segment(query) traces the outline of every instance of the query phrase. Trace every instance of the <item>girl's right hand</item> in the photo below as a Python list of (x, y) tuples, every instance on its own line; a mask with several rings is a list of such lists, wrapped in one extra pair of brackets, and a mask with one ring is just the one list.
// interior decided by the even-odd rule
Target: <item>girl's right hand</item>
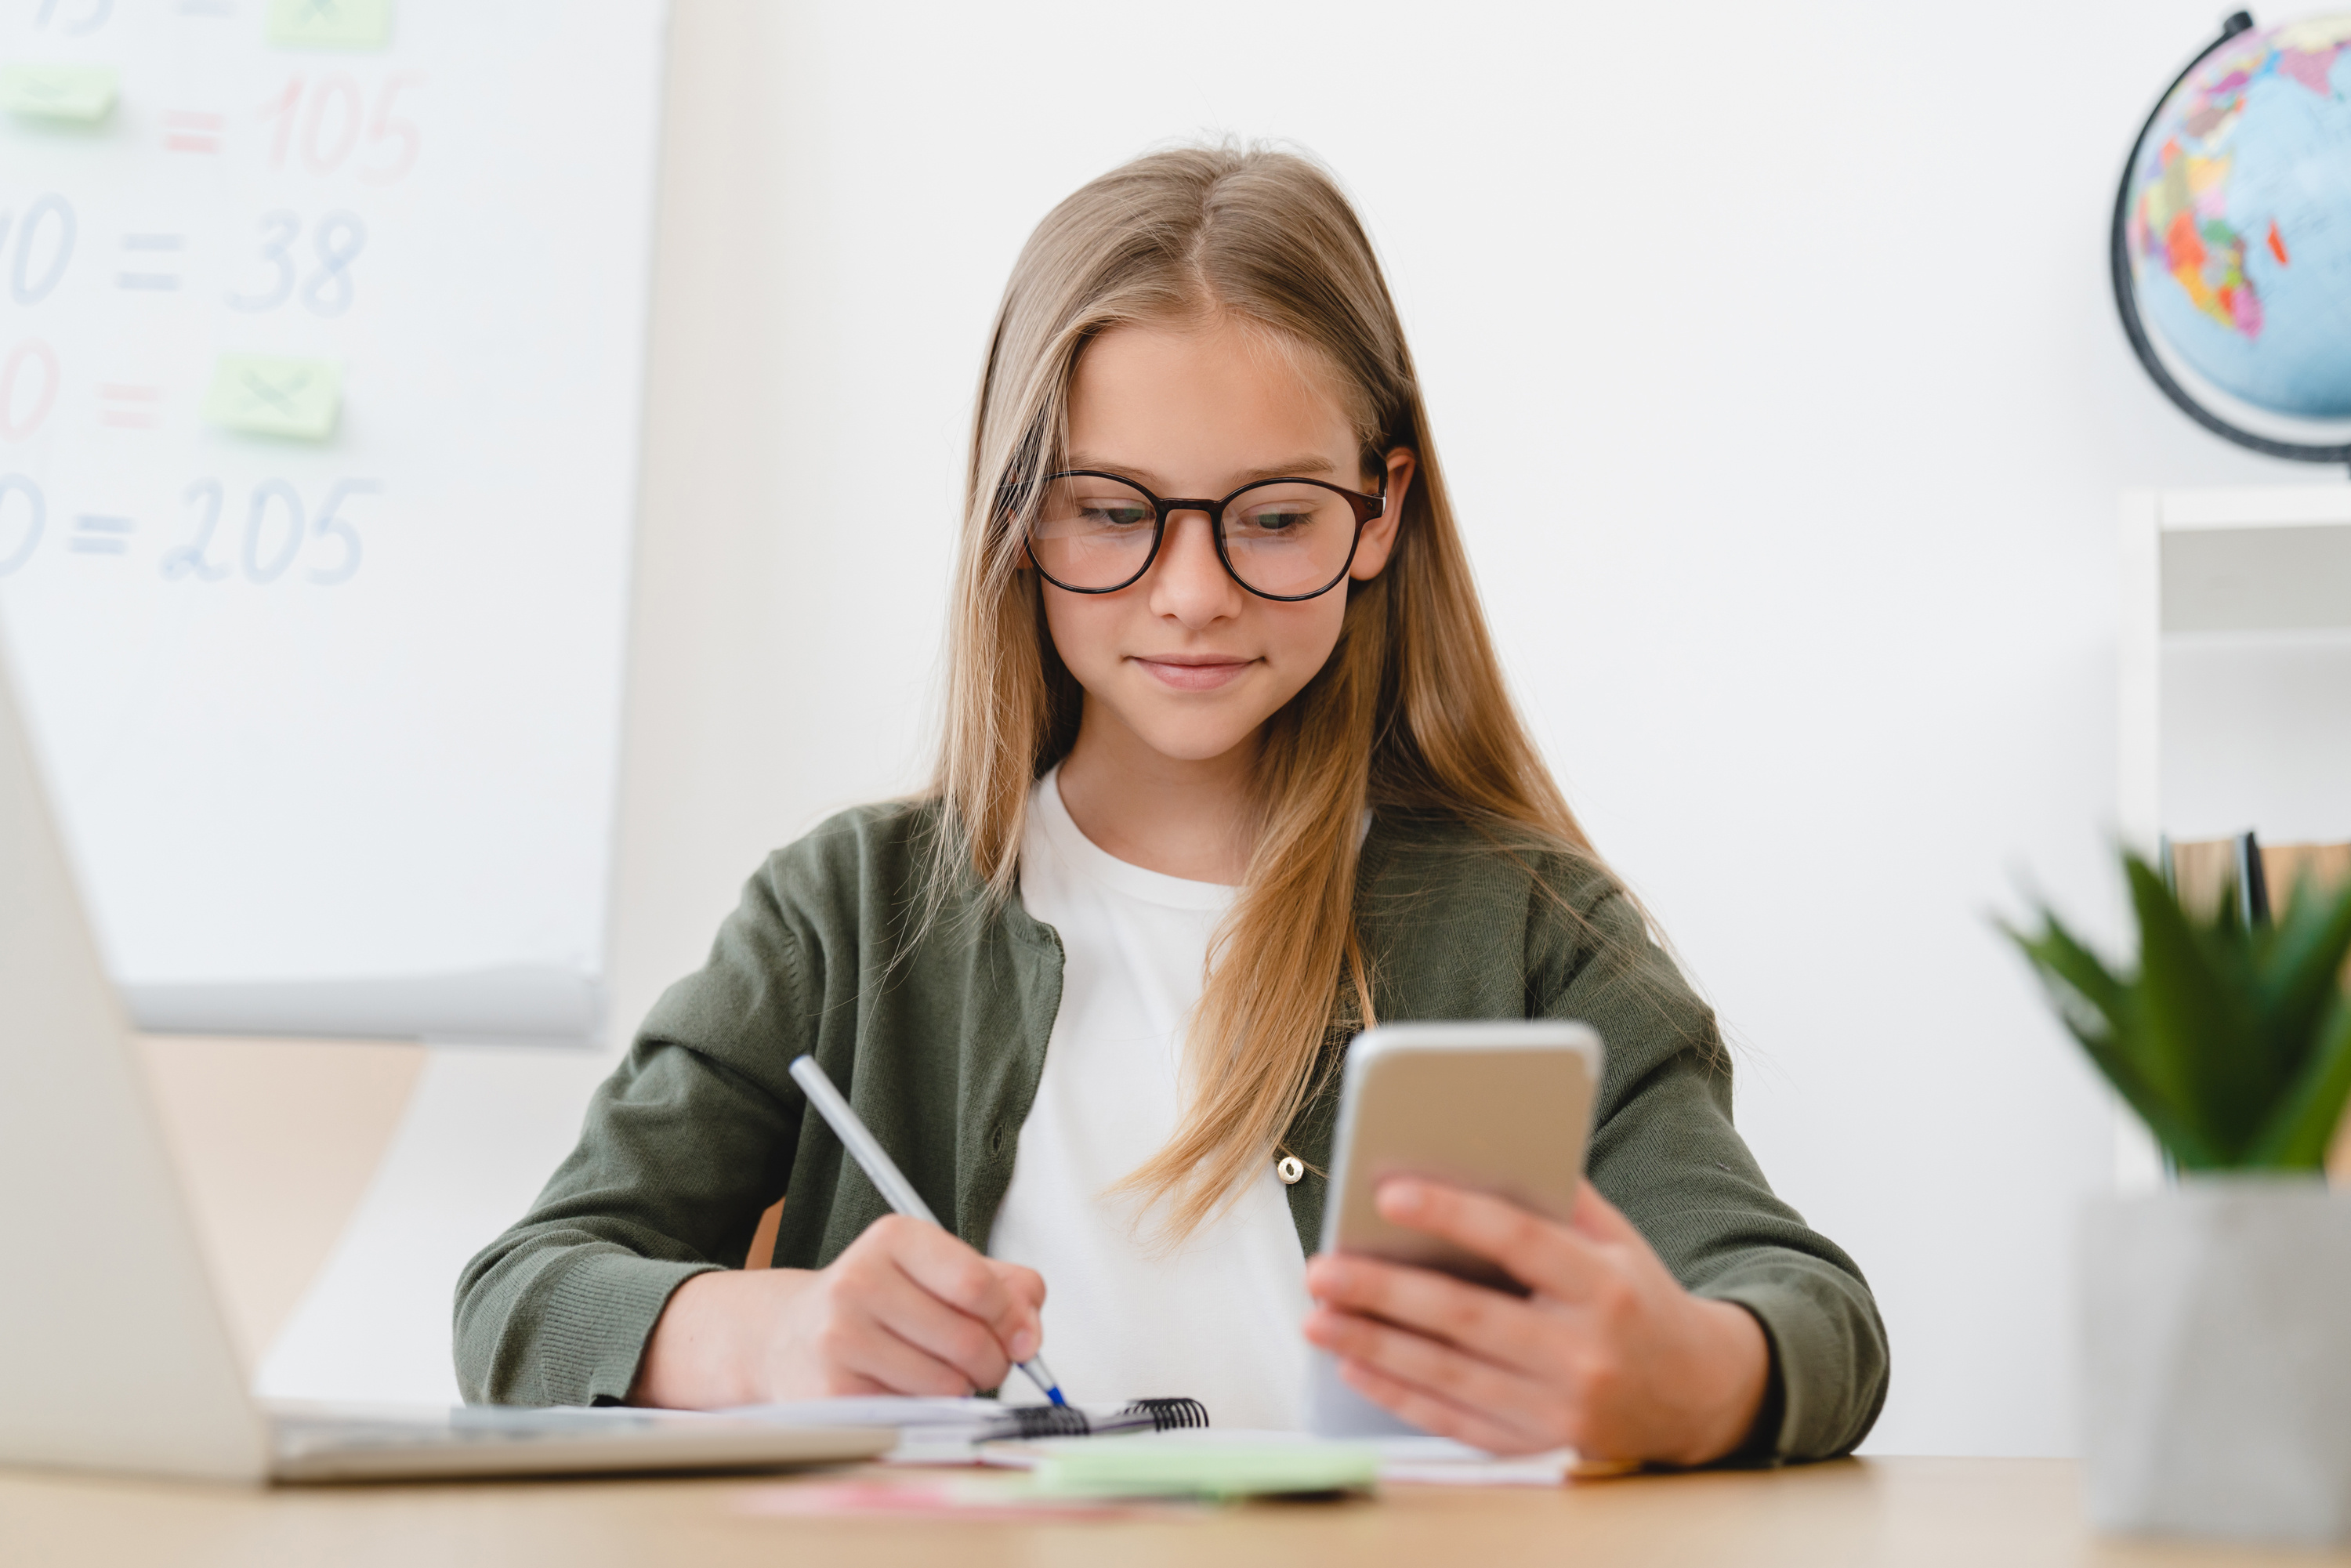
[(960, 1396), (1001, 1385), (1016, 1364), (1040, 1350), (1045, 1284), (1033, 1270), (988, 1259), (934, 1225), (893, 1215), (875, 1222), (824, 1270), (723, 1270), (692, 1277), (672, 1295), (650, 1338), (629, 1398), (632, 1404), (702, 1408), (846, 1395)]

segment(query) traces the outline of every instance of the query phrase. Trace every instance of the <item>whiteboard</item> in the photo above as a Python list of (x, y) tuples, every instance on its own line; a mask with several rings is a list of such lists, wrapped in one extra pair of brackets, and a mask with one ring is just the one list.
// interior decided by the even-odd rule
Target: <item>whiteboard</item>
[(152, 1030), (586, 1040), (600, 1030), (656, 145), (663, 5), (649, 0), (13, 0), (0, 15), (0, 620), (110, 964), (141, 1023)]

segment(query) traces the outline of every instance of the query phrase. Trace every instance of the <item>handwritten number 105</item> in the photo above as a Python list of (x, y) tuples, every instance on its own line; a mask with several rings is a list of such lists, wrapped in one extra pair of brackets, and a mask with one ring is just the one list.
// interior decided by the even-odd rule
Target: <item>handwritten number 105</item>
[[(299, 290), (299, 300), (316, 315), (339, 316), (351, 306), (356, 292), (350, 268), (366, 245), (366, 225), (353, 214), (334, 213), (320, 219), (312, 230), (312, 249), (318, 264)], [(250, 311), (273, 309), (295, 296), (301, 271), (292, 251), (302, 232), (302, 220), (294, 213), (280, 211), (266, 214), (261, 221), (263, 235), (258, 261), (266, 270), (265, 283), (250, 291), (230, 293), (226, 301), (235, 308)]]
[(408, 173), (421, 152), (422, 135), (416, 123), (397, 112), (401, 95), (423, 80), (414, 72), (397, 72), (383, 81), (371, 118), (367, 112), (363, 89), (352, 77), (337, 71), (308, 84), (299, 75), (289, 78), (278, 96), (261, 110), (262, 120), (277, 124), (271, 156), (272, 167), (284, 170), (296, 152), (312, 175), (334, 174), (364, 142), (369, 150), (357, 172), (363, 183), (386, 185)]
[(339, 514), (352, 497), (381, 493), (380, 481), (345, 478), (330, 487), (316, 518), (307, 521), (300, 494), (285, 480), (264, 480), (250, 492), (242, 541), (234, 562), (211, 559), (225, 494), (220, 481), (204, 478), (190, 486), (184, 494), (193, 525), (188, 541), (165, 553), (161, 570), (166, 580), (219, 581), (239, 566), (247, 581), (266, 585), (284, 576), (309, 544), (323, 546), (322, 559), (305, 572), (308, 581), (323, 586), (339, 585), (355, 577), (362, 559), (362, 543), (354, 524)]

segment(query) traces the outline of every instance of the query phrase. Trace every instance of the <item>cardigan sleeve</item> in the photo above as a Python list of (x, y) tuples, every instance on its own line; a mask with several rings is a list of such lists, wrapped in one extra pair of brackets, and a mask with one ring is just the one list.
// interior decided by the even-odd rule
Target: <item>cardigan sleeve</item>
[(580, 1138), (525, 1216), (471, 1260), (460, 1277), (455, 1305), (455, 1350), (461, 1389), (468, 1402), (533, 1405), (612, 1403), (625, 1398), (655, 1322), (674, 1291), (695, 1274), (742, 1263), (760, 1212), (785, 1190), (805, 1103), (782, 1069), (805, 1045), (809, 1012), (799, 944), (784, 915), (773, 862), (750, 882), (701, 970), (673, 986), (657, 1003), (620, 1066), (591, 1097)]
[(1732, 1121), (1731, 1065), (1711, 1010), (1694, 995), (1671, 959), (1650, 938), (1643, 915), (1621, 888), (1585, 877), (1579, 896), (1539, 879), (1529, 920), (1531, 1012), (1588, 1022), (1601, 1033), (1607, 1056), (1588, 1166), (1593, 1185), (1634, 1222), (1684, 1286), (1698, 1295), (1737, 1303), (1756, 1317), (1769, 1343), (1772, 1377), (1759, 1426), (1740, 1458), (1820, 1459), (1848, 1451), (1865, 1437), (1883, 1406), (1890, 1375), (1887, 1336), (1870, 1291), (1855, 1261), (1774, 1194)]

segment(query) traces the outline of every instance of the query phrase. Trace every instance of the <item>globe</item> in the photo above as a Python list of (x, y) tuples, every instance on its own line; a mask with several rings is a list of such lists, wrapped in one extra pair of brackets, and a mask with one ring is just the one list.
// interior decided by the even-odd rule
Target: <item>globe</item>
[[(2277, 455), (2341, 461), (2351, 449), (2351, 433), (2333, 429), (2325, 446), (2244, 431), (2243, 412), (2224, 406), (2228, 398), (2286, 423), (2351, 421), (2351, 14), (2257, 28), (2241, 12), (2163, 99), (2137, 144), (2117, 200), (2115, 267), (2117, 293), (2136, 346), (2163, 388), (2208, 427)], [(2153, 337), (2193, 375), (2168, 375), (2141, 335)]]

